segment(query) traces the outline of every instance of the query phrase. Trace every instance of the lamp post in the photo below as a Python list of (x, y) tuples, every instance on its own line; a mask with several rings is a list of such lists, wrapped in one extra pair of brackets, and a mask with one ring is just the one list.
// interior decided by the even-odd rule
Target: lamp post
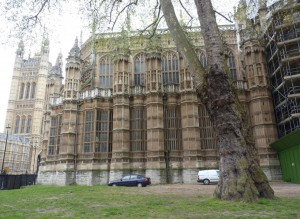
[(1, 170), (1, 174), (5, 173), (4, 172), (4, 167), (5, 157), (7, 144), (8, 136), (8, 131), (11, 127), (8, 125), (7, 124), (6, 131), (6, 137), (4, 151), (2, 165)]

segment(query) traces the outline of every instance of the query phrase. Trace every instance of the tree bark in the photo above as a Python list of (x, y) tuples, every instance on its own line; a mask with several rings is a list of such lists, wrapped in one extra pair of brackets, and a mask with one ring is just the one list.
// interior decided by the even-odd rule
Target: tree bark
[(188, 66), (189, 71), (193, 73), (194, 74), (192, 74), (195, 86), (199, 88), (203, 83), (203, 79), (206, 71), (205, 70), (199, 61), (199, 60), (191, 44), (186, 35), (181, 27), (179, 22), (176, 16), (173, 5), (171, 0), (160, 0), (160, 4), (170, 32), (178, 50), (183, 57)]
[(190, 73), (196, 75), (201, 74), (202, 81), (195, 81), (198, 93), (209, 114), (216, 131), (217, 140), (217, 144), (219, 148), (220, 164), (220, 180), (214, 194), (217, 197), (224, 200), (240, 200), (249, 202), (256, 201), (259, 197), (270, 198), (274, 198), (274, 192), (270, 186), (266, 177), (259, 165), (258, 155), (250, 133), (249, 127), (243, 119), (242, 110), (238, 108), (239, 104), (237, 99), (234, 95), (228, 80), (228, 76), (225, 71), (226, 67), (222, 43), (211, 2), (208, 0), (195, 0), (198, 14), (201, 25), (201, 30), (204, 40), (208, 63), (207, 74), (200, 69), (191, 69), (189, 58), (185, 53), (191, 53), (192, 47), (181, 46), (187, 44), (188, 39), (181, 36), (183, 32), (176, 17), (171, 0), (161, 0), (160, 2), (167, 24), (178, 49), (183, 55), (184, 59), (188, 63)]

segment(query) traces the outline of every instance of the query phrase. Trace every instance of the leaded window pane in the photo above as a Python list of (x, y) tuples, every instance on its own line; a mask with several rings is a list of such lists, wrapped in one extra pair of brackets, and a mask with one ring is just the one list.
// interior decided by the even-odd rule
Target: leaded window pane
[(93, 120), (94, 116), (94, 112), (92, 111), (88, 111), (86, 112), (85, 113), (85, 117), (84, 134), (84, 139), (83, 137), (84, 145), (83, 152), (85, 153), (92, 152), (92, 145), (94, 136), (93, 133), (93, 128), (94, 122)]
[(179, 61), (176, 54), (172, 53), (168, 53), (162, 56), (162, 61), (161, 65), (162, 69), (162, 81), (164, 85), (167, 84), (178, 84), (179, 82)]
[(145, 85), (145, 56), (144, 54), (140, 54), (136, 56), (134, 62), (134, 85), (137, 86), (141, 86)]
[(25, 87), (25, 84), (23, 83), (22, 82), (19, 95), (19, 99), (23, 99)]
[(204, 68), (207, 66), (207, 59), (205, 54), (204, 51), (202, 51), (198, 49), (196, 51), (198, 58), (200, 62)]
[(237, 79), (237, 77), (236, 64), (234, 55), (230, 52), (228, 56), (228, 66), (230, 70), (232, 79), (234, 81), (238, 80)]
[(144, 107), (140, 107), (136, 108), (131, 108), (130, 111), (130, 137), (131, 147), (131, 151), (143, 151), (147, 150), (147, 140), (146, 142), (147, 136), (147, 131), (146, 133), (147, 128), (146, 111)]
[(180, 110), (178, 106), (174, 106), (176, 107), (167, 107), (165, 114), (165, 130), (166, 128), (165, 135), (165, 140), (166, 146), (168, 150), (182, 150), (182, 140), (181, 127), (181, 123)]
[(204, 106), (205, 105), (200, 105), (199, 108), (198, 112), (199, 114), (199, 122), (200, 134), (201, 148), (204, 149), (216, 149), (216, 141), (215, 132), (213, 128), (213, 126), (211, 122), (208, 114)]
[(50, 134), (48, 151), (48, 155), (52, 155), (59, 154), (60, 143), (60, 139), (62, 122), (62, 116), (60, 115), (58, 116), (53, 116), (51, 117), (50, 130)]
[(25, 116), (22, 116), (21, 125), (20, 133), (24, 133), (25, 128), (26, 118)]
[(28, 99), (29, 99), (30, 89), (30, 83), (27, 83), (26, 88), (26, 93), (25, 98)]
[(103, 152), (101, 153), (107, 152), (111, 152), (112, 138), (110, 137), (112, 134), (112, 112), (110, 111), (101, 110), (97, 110), (96, 127), (96, 141), (95, 152)]
[(30, 133), (31, 131), (31, 116), (28, 116), (27, 121), (26, 133)]
[(19, 131), (20, 120), (20, 116), (18, 116), (16, 117), (15, 128), (14, 133), (16, 133), (16, 135)]
[(32, 83), (31, 97), (31, 99), (34, 99), (35, 97), (36, 87), (36, 83)]
[(112, 62), (110, 57), (108, 56), (104, 56), (106, 57), (101, 58), (100, 63), (100, 69), (99, 67), (100, 73), (100, 88), (112, 88), (113, 84), (112, 82), (113, 76), (113, 62)]

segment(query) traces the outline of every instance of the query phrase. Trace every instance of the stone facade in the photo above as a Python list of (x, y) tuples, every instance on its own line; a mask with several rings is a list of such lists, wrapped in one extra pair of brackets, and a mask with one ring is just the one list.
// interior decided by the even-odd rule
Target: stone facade
[[(26, 138), (8, 134), (9, 129), (7, 129), (7, 133), (0, 133), (0, 162), (1, 168), (3, 165), (3, 171), (4, 169), (7, 174), (23, 174), (30, 171), (30, 164), (31, 156), (33, 156), (34, 152), (29, 140)], [(4, 155), (5, 152), (5, 157)]]
[[(160, 30), (151, 39), (138, 33), (130, 32), (110, 33), (95, 35), (79, 48), (77, 39), (70, 52), (66, 64), (66, 77), (63, 86), (61, 54), (55, 66), (42, 71), (39, 79), (44, 87), (39, 89), (41, 95), (39, 99), (44, 99), (44, 113), (41, 117), (39, 108), (41, 101), (33, 100), (38, 112), (41, 132), (29, 135), (39, 136), (41, 148), (38, 153), (41, 158), (38, 177), (38, 183), (45, 184), (67, 185), (71, 184), (90, 185), (106, 184), (108, 181), (133, 172), (151, 177), (152, 183), (188, 183), (195, 182), (198, 169), (218, 168), (218, 152), (214, 130), (205, 109), (195, 91), (193, 79), (167, 30)], [(298, 56), (290, 55), (280, 60), (279, 71), (273, 68), (275, 58), (280, 52), (285, 44), (292, 45), (297, 41), (280, 42), (276, 44), (277, 54), (271, 41), (266, 39), (275, 39), (276, 31), (282, 31), (282, 36), (286, 36), (286, 28), (275, 23), (284, 17), (280, 12), (285, 6), (266, 8), (262, 1), (256, 18), (249, 22), (245, 16), (237, 16), (237, 25), (220, 26), (221, 33), (226, 46), (225, 57), (228, 64), (232, 84), (242, 105), (248, 113), (255, 144), (258, 150), (261, 165), (269, 180), (281, 179), (281, 174), (277, 154), (268, 146), (278, 138), (277, 129), (280, 136), (287, 133), (288, 121), (299, 121), (299, 115), (289, 111), (294, 115), (285, 117), (280, 100), (299, 103), (298, 92)], [(7, 123), (14, 125), (17, 114), (18, 91), (22, 82), (22, 54), (23, 48), (20, 44), (17, 54), (7, 119)], [(185, 30), (201, 63), (205, 68), (206, 62), (203, 38), (199, 28), (190, 28)], [(276, 96), (276, 92), (292, 88), (293, 93), (285, 95), (283, 99)], [(279, 74), (286, 83), (282, 86), (274, 83), (273, 76), (277, 79)], [(285, 77), (284, 73), (289, 65), (293, 65), (290, 77)], [(296, 14), (291, 25), (297, 30)], [(241, 5), (236, 13), (245, 14)], [(282, 113), (274, 113), (274, 101), (276, 108)], [(289, 7), (299, 8), (296, 2)]]
[(41, 134), (43, 129), (42, 125), (43, 119), (45, 100), (45, 91), (48, 73), (51, 68), (51, 64), (49, 62), (49, 41), (45, 38), (42, 44), (41, 51), (33, 57), (29, 57), (28, 59), (24, 59), (24, 45), (22, 41), (19, 44), (16, 54), (12, 79), (6, 117), (5, 126), (9, 125), (10, 127), (9, 134), (27, 139), (26, 141), (30, 141), (31, 152), (30, 156), (29, 167), (27, 171), (32, 173), (37, 171), (39, 156), (41, 149)]
[[(133, 172), (151, 177), (153, 183), (190, 183), (196, 181), (196, 174), (199, 169), (218, 168), (218, 153), (214, 131), (204, 107), (196, 94), (192, 78), (183, 59), (177, 52), (173, 41), (167, 32), (161, 32), (151, 40), (138, 34), (125, 32), (99, 35), (89, 40), (79, 49), (77, 39), (67, 58), (65, 86), (60, 96), (54, 95), (48, 90), (47, 95), (51, 96), (45, 119), (47, 126), (43, 140), (43, 154), (38, 179), (39, 183), (64, 185), (69, 184), (89, 185), (106, 184), (109, 180), (119, 178), (124, 175)], [(246, 57), (246, 65), (242, 65), (242, 57), (238, 50), (235, 26), (220, 26), (227, 46), (227, 59), (231, 74), (231, 78), (242, 103), (252, 115), (250, 119), (257, 146), (259, 150), (261, 163), (270, 179), (277, 179), (279, 175), (274, 173), (273, 168), (279, 170), (279, 163), (274, 153), (268, 146), (269, 142), (276, 139), (277, 135), (269, 87), (267, 85), (266, 69), (262, 68), (264, 88), (252, 86), (244, 71), (254, 65), (265, 65), (265, 59), (261, 51), (255, 51)], [(202, 35), (196, 27), (186, 31), (194, 45), (200, 61), (205, 65), (206, 61)], [(267, 120), (261, 115), (266, 114)], [(251, 57), (256, 59), (251, 61)]]

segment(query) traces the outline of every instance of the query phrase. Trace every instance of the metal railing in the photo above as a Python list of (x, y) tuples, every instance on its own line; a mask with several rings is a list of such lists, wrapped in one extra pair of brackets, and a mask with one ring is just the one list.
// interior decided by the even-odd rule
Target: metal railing
[(24, 186), (33, 185), (35, 185), (37, 176), (36, 174), (27, 174), (15, 175), (1, 174), (0, 177), (0, 189), (3, 190), (19, 189)]

